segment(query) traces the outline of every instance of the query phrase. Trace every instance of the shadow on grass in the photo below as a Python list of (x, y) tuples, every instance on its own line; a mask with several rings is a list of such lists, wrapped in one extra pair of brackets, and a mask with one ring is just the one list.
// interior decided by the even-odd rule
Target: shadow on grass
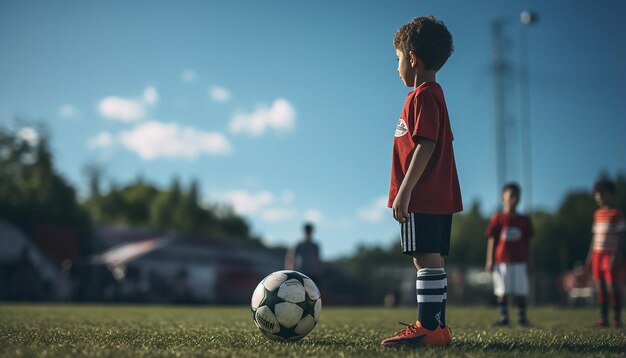
[(479, 344), (470, 342), (456, 341), (449, 348), (458, 349), (465, 352), (476, 351), (498, 353), (509, 352), (507, 353), (518, 352), (523, 353), (527, 352), (540, 353), (547, 353), (552, 351), (561, 352), (593, 354), (594, 353), (626, 353), (626, 347), (623, 346), (594, 343), (569, 341), (556, 344), (545, 345), (524, 343), (492, 342), (485, 344)]
[[(626, 351), (626, 346), (617, 343), (601, 342), (583, 342), (572, 340), (562, 341), (545, 344), (526, 342), (507, 342), (503, 341), (477, 342), (455, 339), (451, 345), (447, 347), (429, 347), (426, 349), (441, 349), (451, 353), (455, 351), (464, 353), (475, 352), (492, 353), (496, 354), (507, 353), (530, 353), (547, 354), (551, 353), (568, 354), (624, 354)], [(384, 347), (380, 346), (380, 340), (369, 337), (363, 337), (357, 340), (332, 337), (318, 337), (295, 343), (289, 343), (298, 346), (305, 346), (310, 345), (314, 347), (325, 349), (352, 350), (356, 351), (377, 349), (382, 348), (394, 350), (414, 349), (415, 347), (406, 346), (394, 347)]]

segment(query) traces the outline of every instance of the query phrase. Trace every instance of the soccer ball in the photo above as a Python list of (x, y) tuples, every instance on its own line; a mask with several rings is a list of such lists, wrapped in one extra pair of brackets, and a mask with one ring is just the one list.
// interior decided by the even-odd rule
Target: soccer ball
[(303, 338), (313, 329), (320, 317), (322, 303), (319, 289), (309, 277), (297, 271), (285, 270), (272, 273), (265, 277), (257, 286), (252, 296), (251, 305), (253, 321), (264, 335), (274, 340), (294, 342)]

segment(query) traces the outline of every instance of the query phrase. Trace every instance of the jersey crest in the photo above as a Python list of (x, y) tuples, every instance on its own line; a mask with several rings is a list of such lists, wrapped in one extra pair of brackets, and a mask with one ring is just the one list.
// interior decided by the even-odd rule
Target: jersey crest
[(520, 229), (516, 227), (512, 226), (510, 227), (506, 227), (504, 231), (503, 229), (501, 235), (501, 240), (508, 241), (516, 241), (521, 239), (522, 235), (522, 233)]
[(397, 124), (397, 126), (395, 132), (395, 137), (400, 137), (404, 135), (408, 132), (408, 129), (406, 123), (404, 119), (400, 118)]

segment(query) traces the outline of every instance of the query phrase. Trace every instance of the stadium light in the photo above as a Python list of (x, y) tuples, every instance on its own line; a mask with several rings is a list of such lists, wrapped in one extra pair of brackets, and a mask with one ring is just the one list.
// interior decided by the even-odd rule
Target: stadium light
[(525, 10), (520, 15), (520, 21), (523, 25), (520, 32), (520, 85), (521, 89), (520, 94), (520, 98), (522, 134), (522, 161), (526, 196), (525, 205), (530, 216), (532, 209), (533, 188), (532, 181), (532, 154), (531, 131), (530, 108), (530, 95), (528, 63), (529, 62), (528, 47), (528, 35), (527, 33), (528, 27), (536, 23), (538, 19), (536, 12)]

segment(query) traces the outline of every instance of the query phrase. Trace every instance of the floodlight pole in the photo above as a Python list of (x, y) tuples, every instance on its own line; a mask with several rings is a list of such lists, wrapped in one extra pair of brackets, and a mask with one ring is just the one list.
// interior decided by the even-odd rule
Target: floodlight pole
[(495, 122), (496, 162), (497, 184), (497, 197), (500, 197), (500, 191), (506, 179), (506, 158), (505, 125), (506, 114), (505, 93), (505, 79), (507, 68), (504, 57), (503, 40), (503, 32), (504, 20), (500, 18), (493, 20), (492, 25), (493, 57), (493, 67), (495, 83), (494, 100), (495, 110), (495, 114), (494, 118)]
[(531, 133), (530, 106), (530, 93), (528, 64), (529, 60), (528, 51), (528, 27), (535, 23), (537, 19), (536, 13), (529, 11), (523, 11), (520, 16), (520, 20), (523, 25), (520, 30), (520, 87), (521, 85), (520, 97), (522, 133), (522, 161), (525, 186), (523, 190), (526, 194), (525, 207), (526, 205), (529, 216), (532, 212), (533, 198), (532, 171), (532, 156)]

